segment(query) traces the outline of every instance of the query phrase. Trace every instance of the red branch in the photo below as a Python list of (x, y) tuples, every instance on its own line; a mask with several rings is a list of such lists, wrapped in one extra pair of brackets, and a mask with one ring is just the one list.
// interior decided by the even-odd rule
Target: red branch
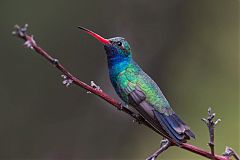
[[(32, 49), (42, 56), (52, 64), (64, 74), (68, 80), (90, 92), (98, 96), (112, 105), (118, 109), (128, 114), (132, 117), (138, 122), (145, 125), (146, 126), (158, 133), (160, 133), (147, 122), (145, 120), (141, 115), (135, 113), (127, 108), (121, 103), (114, 99), (110, 96), (102, 91), (95, 88), (81, 81), (70, 73), (59, 61), (51, 56), (44, 50), (36, 44), (37, 43), (33, 40), (33, 36), (29, 36), (26, 32), (27, 28), (26, 24), (25, 27), (21, 28), (20, 27), (16, 25), (15, 27), (16, 29), (17, 30), (12, 33), (26, 42), (24, 43), (27, 47)], [(230, 160), (229, 156), (212, 155), (211, 152), (206, 151), (200, 148), (187, 143), (184, 143), (179, 147), (186, 150), (197, 154), (207, 158), (209, 159), (220, 160)], [(178, 146), (177, 145), (172, 142), (174, 146)]]

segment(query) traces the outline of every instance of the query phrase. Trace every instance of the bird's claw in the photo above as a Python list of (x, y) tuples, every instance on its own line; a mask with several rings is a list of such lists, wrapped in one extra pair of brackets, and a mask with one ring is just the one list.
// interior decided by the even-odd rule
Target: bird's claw
[(119, 103), (119, 107), (118, 108), (119, 110), (123, 110), (123, 108), (125, 108), (129, 109), (129, 107), (127, 103)]
[(64, 86), (68, 87), (72, 84), (73, 80), (69, 78), (65, 75), (61, 75), (61, 77), (65, 80), (62, 81), (63, 85), (66, 85)]
[(144, 120), (142, 116), (136, 113), (135, 112), (133, 116), (135, 119), (134, 118), (133, 123), (143, 124), (142, 123), (143, 119)]

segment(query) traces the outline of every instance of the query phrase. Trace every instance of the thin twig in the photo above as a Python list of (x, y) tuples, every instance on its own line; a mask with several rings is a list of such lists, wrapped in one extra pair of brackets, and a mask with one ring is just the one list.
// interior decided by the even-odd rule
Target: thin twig
[(216, 114), (211, 112), (211, 108), (209, 108), (208, 111), (208, 115), (207, 119), (205, 118), (200, 119), (208, 126), (208, 128), (210, 137), (209, 142), (208, 144), (211, 150), (212, 157), (214, 157), (211, 159), (215, 159), (214, 156), (215, 155), (214, 150), (214, 132), (215, 126), (222, 120), (218, 119), (214, 122), (213, 120), (215, 116), (215, 115)]
[[(56, 59), (50, 56), (47, 52), (37, 45), (38, 44), (34, 41), (33, 36), (29, 36), (26, 32), (28, 26), (26, 25), (22, 28), (17, 25), (15, 26), (16, 30), (12, 32), (13, 34), (22, 39), (25, 41), (24, 45), (33, 50), (34, 50), (52, 64), (64, 74), (63, 79), (64, 77), (64, 83), (67, 87), (68, 86), (72, 83), (73, 83), (98, 96), (109, 103), (115, 107), (119, 110), (124, 112), (128, 114), (141, 124), (143, 124), (151, 129), (156, 132), (160, 134), (158, 130), (157, 130), (153, 127), (139, 114), (135, 113), (126, 107), (121, 103), (111, 97), (101, 90), (95, 88), (81, 81), (74, 76)], [(179, 147), (181, 148), (197, 154), (207, 158), (210, 159), (213, 157), (211, 153), (200, 148), (192, 145), (190, 144), (184, 143)], [(214, 155), (215, 160), (229, 160), (229, 156), (224, 156)], [(178, 146), (178, 145), (171, 141), (172, 145)]]
[(226, 147), (225, 152), (222, 154), (225, 156), (231, 157), (232, 155), (236, 160), (240, 160), (240, 156), (237, 154), (235, 150), (234, 150), (230, 147)]
[(167, 139), (163, 139), (160, 144), (160, 148), (156, 151), (150, 156), (145, 160), (154, 160), (162, 153), (170, 147), (172, 143)]

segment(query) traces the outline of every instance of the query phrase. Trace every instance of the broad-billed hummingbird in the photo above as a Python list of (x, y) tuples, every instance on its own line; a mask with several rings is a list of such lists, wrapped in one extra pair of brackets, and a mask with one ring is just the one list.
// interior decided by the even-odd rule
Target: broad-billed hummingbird
[(110, 79), (113, 86), (116, 92), (121, 99), (127, 104), (135, 108), (136, 111), (153, 127), (158, 130), (161, 135), (165, 138), (180, 145), (182, 143), (186, 142), (190, 137), (195, 138), (194, 134), (190, 129), (176, 114), (170, 106), (169, 102), (167, 100), (156, 83), (148, 76), (132, 58), (132, 54), (129, 43), (122, 37), (118, 37), (106, 39), (95, 33), (83, 27), (78, 27), (101, 42), (104, 46), (107, 55), (107, 59)]

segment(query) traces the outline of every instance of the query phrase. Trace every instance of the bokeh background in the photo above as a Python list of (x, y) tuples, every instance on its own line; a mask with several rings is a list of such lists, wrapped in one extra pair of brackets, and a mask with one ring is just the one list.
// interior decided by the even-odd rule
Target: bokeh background
[[(194, 131), (198, 138), (190, 143), (208, 150), (208, 129), (199, 118), (207, 116), (207, 109), (210, 105), (222, 121), (216, 128), (216, 152), (220, 154), (224, 151), (226, 145), (232, 147), (240, 153), (239, 123), (239, 0), (156, 0), (152, 1), (142, 0), (123, 0), (119, 1), (101, 0), (68, 0), (37, 1), (29, 0), (0, 0), (0, 7), (0, 147), (0, 160), (7, 160), (45, 160), (110, 159), (127, 160), (144, 159), (158, 148), (161, 137), (147, 128), (132, 122), (128, 115), (120, 112), (96, 96), (88, 94), (82, 89), (74, 85), (67, 88), (62, 85), (61, 74), (52, 66), (41, 57), (29, 49), (23, 47), (23, 42), (11, 35), (14, 24), (29, 24), (29, 32), (34, 35), (38, 44), (57, 58), (74, 74), (88, 84), (92, 79), (106, 92), (118, 99), (109, 81), (105, 54), (102, 45), (94, 39), (76, 28), (80, 24), (108, 38), (118, 36), (125, 37), (130, 43), (135, 59), (142, 67), (159, 85), (174, 109)], [(158, 159), (171, 160), (180, 160), (184, 159), (199, 160), (203, 158), (178, 148), (171, 148)]]

